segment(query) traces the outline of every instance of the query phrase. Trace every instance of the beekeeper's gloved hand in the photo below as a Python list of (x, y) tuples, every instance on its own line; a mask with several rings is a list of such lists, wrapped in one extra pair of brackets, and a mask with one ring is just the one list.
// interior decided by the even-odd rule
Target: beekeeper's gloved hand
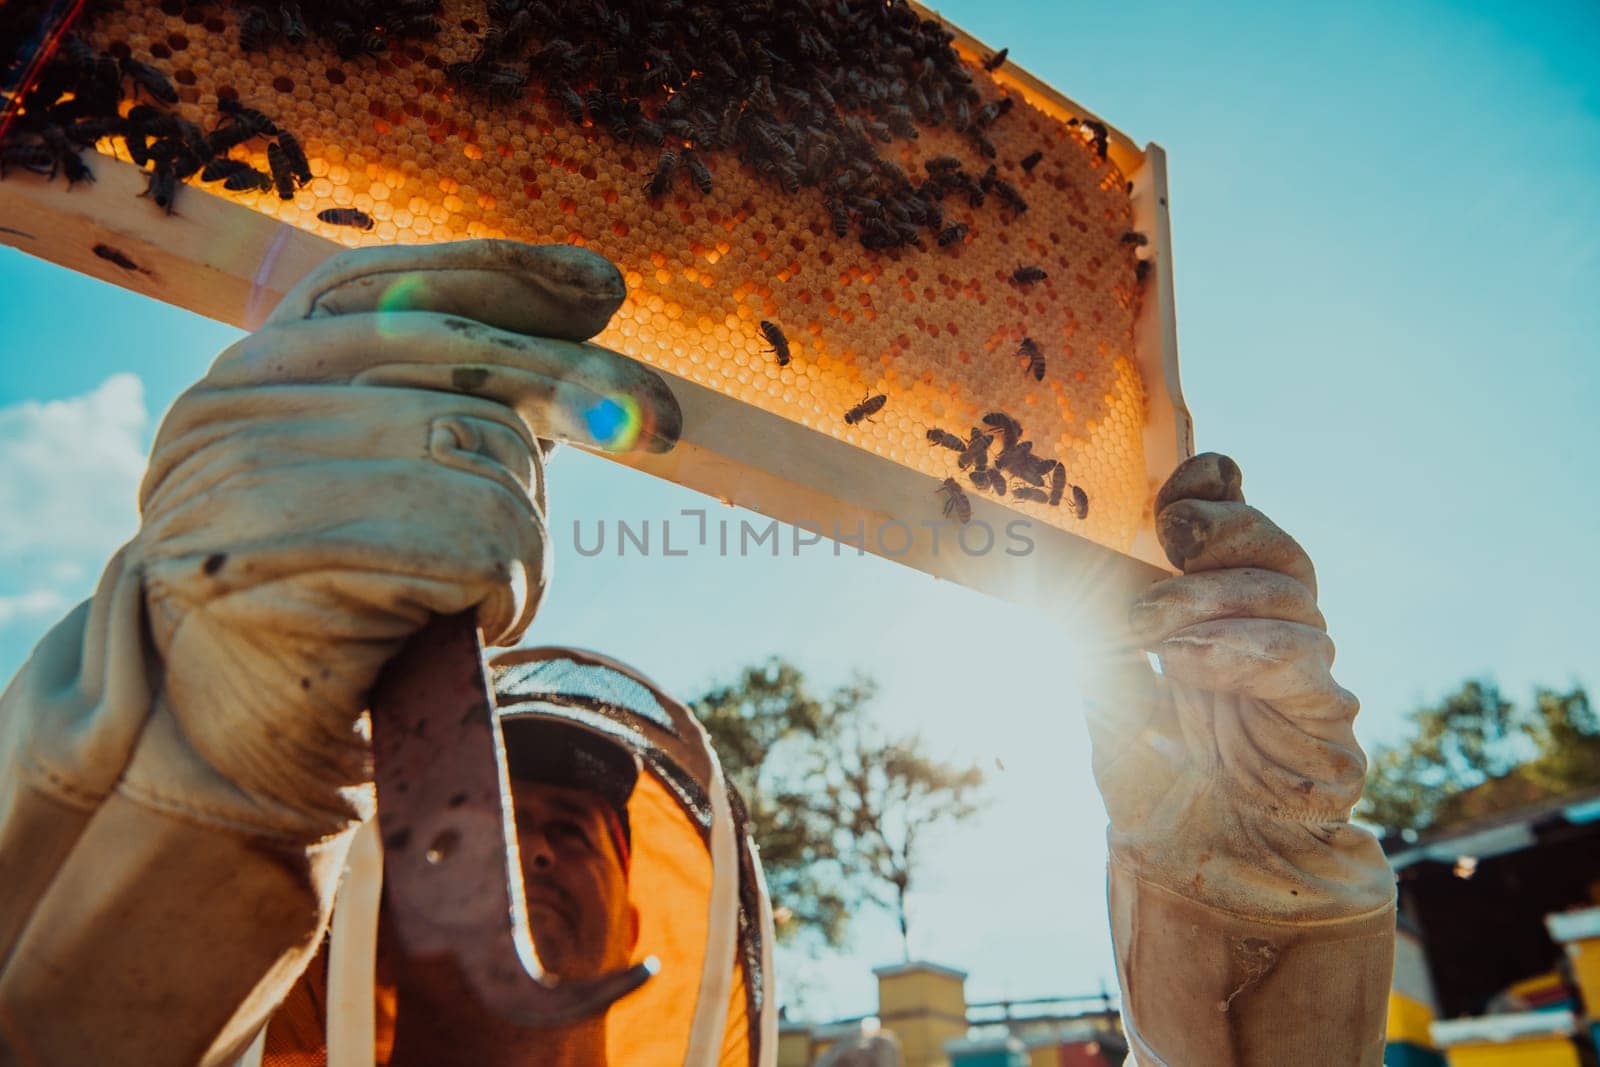
[[(249, 799), (243, 819), (289, 833), (327, 834), (363, 814), (369, 755), (359, 719), (380, 666), (428, 616), (475, 608), (488, 642), (509, 645), (525, 630), (544, 592), (549, 566), (539, 437), (666, 449), (677, 435), (678, 417), (670, 392), (657, 375), (604, 349), (578, 344), (602, 329), (625, 295), (621, 277), (609, 261), (578, 248), (480, 241), (357, 251), (338, 256), (294, 288), (263, 328), (224, 352), (201, 382), (179, 399), (160, 430), (142, 494), (143, 528), (138, 539), (153, 643), (165, 666), (164, 704), (187, 744)], [(631, 428), (645, 431), (639, 440), (620, 440)]]
[(540, 438), (617, 448), (669, 449), (681, 425), (676, 402), (657, 374), (583, 340), (602, 330), (625, 296), (621, 274), (601, 257), (574, 247), (475, 241), (352, 251), (331, 258), (292, 290), (263, 327), (222, 353), (203, 380), (177, 400), (159, 431), (141, 494), (142, 529), (111, 564), (96, 597), (48, 635), (0, 707), (0, 960), (0, 1061), (10, 1040), (29, 1062), (190, 1063), (236, 1053), (307, 960), (325, 922), (351, 828), (373, 811), (365, 696), (388, 657), (430, 616), (474, 609), (490, 643), (512, 643), (530, 622), (550, 576)]
[[(1375, 838), (1346, 821), (1361, 792), (1366, 762), (1351, 730), (1358, 702), (1329, 675), (1334, 651), (1317, 604), (1313, 564), (1297, 542), (1243, 500), (1239, 467), (1225, 456), (1204, 453), (1182, 464), (1157, 496), (1157, 521), (1162, 546), (1183, 575), (1155, 583), (1132, 608), (1131, 639), (1103, 678), (1091, 707), (1095, 771), (1110, 817), (1110, 883), (1113, 930), (1130, 1036), (1141, 1065), (1348, 1065), (1381, 1063), (1393, 948), (1394, 882)], [(1146, 649), (1160, 658), (1160, 676), (1145, 661)]]

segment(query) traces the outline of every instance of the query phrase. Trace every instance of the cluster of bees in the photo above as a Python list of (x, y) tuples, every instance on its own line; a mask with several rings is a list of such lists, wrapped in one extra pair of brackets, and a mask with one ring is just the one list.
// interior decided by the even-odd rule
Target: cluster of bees
[(985, 131), (1013, 107), (1010, 96), (986, 102), (951, 45), (953, 37), (938, 21), (921, 18), (905, 3), (858, 0), (773, 0), (736, 4), (670, 0), (648, 3), (611, 0), (492, 0), (475, 55), (449, 66), (446, 74), (466, 89), (508, 102), (536, 90), (576, 125), (586, 122), (623, 142), (660, 148), (647, 192), (654, 199), (668, 195), (684, 172), (704, 195), (714, 187), (707, 158), (730, 154), (792, 195), (807, 186), (822, 189), (832, 231), (841, 238), (854, 231), (868, 250), (923, 245), (923, 235), (944, 246), (962, 239), (966, 226), (946, 223), (940, 202), (957, 192), (978, 206), (991, 195), (1013, 214), (1026, 211), (1026, 200), (989, 165), (980, 178), (970, 175), (961, 161), (947, 156), (929, 163), (927, 179), (917, 180), (879, 153), (879, 147), (919, 138), (919, 127), (945, 125), (963, 134), (981, 157), (996, 156)]
[[(993, 411), (981, 417), (982, 426), (973, 426), (967, 438), (934, 426), (926, 432), (930, 445), (954, 451), (958, 467), (966, 472), (971, 486), (1003, 498), (1009, 495), (1020, 500), (1060, 506), (1066, 499), (1076, 519), (1086, 519), (1090, 502), (1083, 488), (1068, 483), (1065, 466), (1058, 460), (1033, 454), (1033, 442), (1022, 437), (1022, 426), (1012, 415)], [(946, 518), (955, 518), (964, 525), (971, 520), (971, 504), (961, 483), (954, 477), (947, 477), (937, 490), (945, 497), (943, 512)], [(989, 451), (999, 437), (999, 449), (991, 461)]]
[[(134, 163), (149, 172), (145, 195), (170, 214), (181, 183), (193, 177), (236, 191), (276, 189), (281, 199), (292, 199), (297, 189), (313, 177), (299, 140), (256, 110), (230, 97), (218, 100), (219, 122), (207, 132), (168, 109), (179, 102), (179, 92), (165, 74), (125, 51), (97, 51), (70, 34), (19, 94), (5, 101), (9, 127), (0, 148), (0, 178), (10, 166), (52, 177), (63, 173), (70, 184), (94, 179), (80, 153), (107, 138), (119, 140)], [(268, 174), (228, 153), (256, 138), (267, 139)], [(119, 106), (126, 96), (137, 101), (123, 115)]]
[[(1034, 442), (1023, 438), (1022, 424), (1005, 412), (990, 412), (981, 418), (982, 426), (972, 427), (967, 438), (938, 427), (927, 429), (926, 438), (931, 445), (954, 451), (958, 468), (967, 472), (972, 487), (1001, 496), (1058, 507), (1066, 500), (1078, 520), (1087, 519), (1089, 503), (1086, 491), (1078, 485), (1069, 485), (1065, 466), (1058, 460), (1033, 454)], [(955, 477), (947, 477), (937, 491), (945, 496), (943, 515), (965, 524), (971, 520), (971, 504), (962, 485)], [(788, 339), (779, 325), (763, 319), (758, 325), (779, 367), (787, 366), (792, 358)], [(887, 393), (868, 396), (842, 414), (844, 423), (854, 426), (871, 419), (887, 405)], [(1045, 363), (1038, 346), (1031, 338), (1023, 338), (1018, 353), (1027, 358), (1029, 374), (1042, 381)], [(998, 436), (1000, 448), (991, 461), (990, 450)], [(1037, 268), (1018, 268), (1020, 273)]]

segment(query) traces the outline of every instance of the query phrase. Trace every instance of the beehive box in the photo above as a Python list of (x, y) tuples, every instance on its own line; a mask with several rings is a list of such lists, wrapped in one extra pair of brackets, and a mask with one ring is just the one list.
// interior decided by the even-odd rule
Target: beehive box
[[(99, 139), (93, 186), (21, 179), (0, 184), (0, 219), (7, 243), (241, 326), (252, 327), (305, 269), (341, 246), (488, 237), (583, 244), (620, 264), (630, 295), (600, 342), (668, 373), (685, 409), (684, 443), (672, 455), (624, 461), (732, 502), (802, 525), (1012, 599), (1058, 605), (1075, 574), (1118, 601), (1161, 560), (1149, 527), (1153, 490), (1193, 446), (1177, 386), (1163, 161), (1011, 65), (993, 66), (993, 51), (905, 4), (645, 5), (414, 2), (387, 6), (388, 17), (342, 28), (317, 10), (296, 26), (291, 5), (90, 3), (70, 30), (94, 53), (120, 60), (118, 113), (137, 135)], [(934, 428), (968, 440), (990, 412), (1011, 415), (1041, 462), (1019, 463), (981, 490), (956, 451), (929, 439)], [(1023, 560), (1000, 551), (999, 540), (937, 534), (943, 479), (955, 478), (988, 531), (1024, 518), (1035, 549)], [(236, 190), (200, 171), (175, 187), (171, 147), (184, 141), (165, 114), (236, 143), (214, 153), (261, 188)], [(15, 94), (9, 144), (44, 143)], [(242, 138), (237, 103), (262, 113), (275, 129)], [(63, 64), (68, 46), (43, 34), (37, 52)], [(859, 422), (846, 412), (881, 396), (880, 410)], [(781, 329), (790, 358), (781, 361), (764, 322)], [(306, 165), (297, 178), (285, 147), (299, 143)]]

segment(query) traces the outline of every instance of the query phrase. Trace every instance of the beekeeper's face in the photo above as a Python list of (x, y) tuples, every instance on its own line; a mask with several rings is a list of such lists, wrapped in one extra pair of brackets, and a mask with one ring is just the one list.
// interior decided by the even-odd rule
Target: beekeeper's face
[(604, 800), (591, 791), (537, 782), (515, 781), (512, 788), (530, 928), (542, 963), (556, 978), (571, 979), (594, 977), (628, 966), (638, 938), (638, 914), (629, 898), (627, 868)]

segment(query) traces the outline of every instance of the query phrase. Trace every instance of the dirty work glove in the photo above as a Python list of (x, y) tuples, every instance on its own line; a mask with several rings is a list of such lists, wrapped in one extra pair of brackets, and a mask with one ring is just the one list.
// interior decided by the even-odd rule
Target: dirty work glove
[(369, 767), (362, 710), (380, 667), (429, 616), (476, 608), (487, 642), (509, 645), (527, 628), (550, 572), (539, 437), (614, 447), (669, 448), (680, 420), (670, 391), (656, 374), (609, 351), (580, 343), (603, 328), (625, 293), (612, 264), (577, 247), (476, 242), (360, 250), (336, 256), (293, 289), (263, 328), (222, 353), (203, 380), (179, 399), (161, 427), (141, 496), (144, 521), (138, 540), (152, 642), (165, 667), (164, 706), (186, 742), (248, 801), (238, 817), (275, 831), (320, 836), (366, 814)]
[[(1184, 574), (1153, 584), (1132, 607), (1129, 640), (1108, 662), (1090, 711), (1095, 773), (1109, 812), (1110, 891), (1113, 931), (1129, 1036), (1140, 1065), (1376, 1065), (1381, 1063), (1393, 950), (1394, 884), (1378, 842), (1347, 820), (1361, 791), (1366, 762), (1351, 730), (1358, 702), (1329, 675), (1334, 651), (1316, 602), (1315, 571), (1301, 546), (1243, 499), (1238, 465), (1223, 455), (1202, 454), (1181, 465), (1157, 496), (1157, 528), (1165, 553)], [(1157, 656), (1163, 673), (1151, 671), (1144, 652)]]
[(429, 615), (474, 609), (490, 642), (512, 642), (532, 618), (550, 574), (539, 438), (665, 451), (677, 437), (681, 416), (663, 380), (645, 368), (582, 341), (599, 331), (624, 298), (622, 278), (608, 262), (582, 249), (475, 240), (445, 245), (364, 249), (335, 255), (294, 288), (263, 328), (225, 351), (200, 383), (177, 400), (159, 432), (141, 495), (142, 529), (109, 564), (96, 595), (51, 631), (0, 701), (0, 1062), (190, 1067), (232, 1064), (316, 952), (355, 825), (373, 810), (364, 698), (384, 662)]

